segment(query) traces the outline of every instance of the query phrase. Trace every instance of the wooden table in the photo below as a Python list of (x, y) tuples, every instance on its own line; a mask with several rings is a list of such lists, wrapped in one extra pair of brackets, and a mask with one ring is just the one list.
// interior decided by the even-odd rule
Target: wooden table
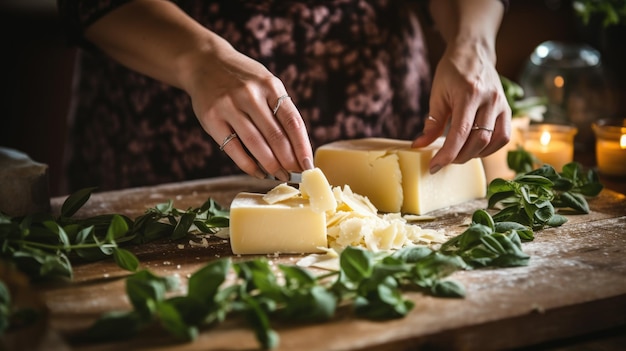
[[(281, 337), (280, 350), (395, 350), (425, 348), (442, 349), (496, 349), (525, 347), (555, 340), (626, 325), (626, 196), (606, 189), (596, 198), (590, 200), (591, 213), (587, 215), (568, 215), (569, 221), (563, 227), (541, 230), (534, 241), (523, 244), (523, 250), (532, 256), (528, 267), (456, 272), (453, 277), (464, 284), (467, 290), (466, 299), (435, 298), (415, 293), (407, 294), (416, 303), (413, 311), (403, 319), (381, 322), (361, 320), (343, 314), (329, 322), (321, 324), (275, 325)], [(44, 349), (117, 350), (135, 349), (176, 350), (249, 350), (259, 348), (252, 332), (234, 322), (228, 322), (216, 328), (203, 330), (194, 343), (176, 343), (161, 332), (149, 331), (134, 339), (120, 343), (73, 345), (66, 342), (65, 337), (85, 328), (104, 312), (130, 308), (124, 292), (124, 278), (128, 273), (118, 268), (111, 260), (75, 265), (73, 283), (38, 285), (37, 289), (49, 309), (49, 328), (42, 334)], [(236, 193), (243, 190), (264, 192), (276, 184), (240, 176), (94, 194), (78, 215), (85, 216), (106, 213), (121, 213), (134, 218), (156, 204), (172, 199), (178, 208), (197, 207), (210, 197), (227, 206)], [(190, 247), (188, 238), (179, 242), (164, 241), (129, 248), (138, 255), (143, 267), (161, 275), (178, 274), (184, 284), (188, 275), (211, 260), (231, 254), (228, 241), (215, 240), (209, 248)], [(442, 228), (459, 234), (463, 229), (462, 225), (475, 210), (486, 206), (486, 200), (477, 200), (433, 213), (438, 217), (435, 221), (423, 223), (421, 227)], [(301, 256), (280, 256), (276, 261), (292, 263)], [(64, 198), (54, 198), (53, 207), (57, 212)]]

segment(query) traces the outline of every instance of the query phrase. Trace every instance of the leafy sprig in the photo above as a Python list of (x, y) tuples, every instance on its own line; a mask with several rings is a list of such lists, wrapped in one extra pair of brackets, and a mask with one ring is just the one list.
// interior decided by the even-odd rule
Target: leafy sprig
[(518, 173), (513, 180), (495, 179), (489, 184), (487, 193), (489, 209), (499, 208), (499, 212), (493, 215), (495, 222), (516, 222), (534, 229), (540, 229), (547, 226), (552, 227), (560, 226), (567, 221), (566, 217), (555, 212), (557, 208), (569, 209), (575, 213), (585, 214), (590, 212), (586, 197), (598, 196), (603, 187), (599, 180), (597, 173), (592, 169), (584, 173), (582, 166), (576, 162), (572, 162), (565, 165), (559, 174), (552, 166), (545, 164), (539, 168), (528, 171), (532, 164), (537, 160), (522, 148), (519, 148), (515, 151), (509, 151), (508, 156), (509, 167)]
[(293, 265), (273, 265), (264, 257), (233, 263), (228, 257), (211, 262), (191, 275), (186, 295), (166, 298), (166, 293), (176, 286), (168, 280), (146, 271), (139, 272), (127, 279), (126, 290), (133, 307), (132, 311), (108, 313), (87, 330), (85, 337), (89, 340), (102, 341), (129, 337), (151, 326), (159, 325), (179, 340), (188, 341), (196, 337), (200, 329), (222, 322), (230, 316), (244, 318), (253, 330), (262, 347), (271, 348), (278, 344), (279, 336), (270, 324), (272, 320), (319, 322), (332, 319), (340, 307), (351, 308), (356, 317), (377, 320), (402, 318), (413, 309), (413, 302), (404, 295), (404, 291), (416, 291), (440, 297), (465, 297), (465, 288), (459, 283), (447, 278), (455, 271), (486, 267), (509, 267), (527, 265), (529, 257), (522, 252), (520, 236), (532, 239), (532, 229), (516, 223), (496, 223), (485, 210), (474, 212), (472, 224), (460, 235), (443, 244), (440, 250), (419, 246), (409, 247), (390, 253), (376, 253), (357, 247), (347, 247), (339, 257), (339, 270), (316, 276), (306, 269)]
[(120, 268), (135, 272), (139, 267), (139, 261), (133, 253), (119, 246), (122, 245), (143, 243), (163, 238), (179, 239), (187, 235), (192, 228), (204, 233), (213, 233), (219, 228), (228, 226), (228, 212), (220, 207), (214, 200), (210, 199), (198, 208), (191, 208), (185, 211), (174, 208), (172, 201), (155, 206), (133, 221), (128, 217), (117, 214), (100, 215), (86, 218), (73, 217), (88, 200), (95, 188), (86, 188), (73, 193), (62, 204), (59, 217), (55, 217), (50, 214), (37, 214), (13, 218), (0, 213), (0, 238), (3, 244), (0, 248), (0, 259), (10, 262), (34, 280), (62, 277), (71, 279), (73, 274), (70, 258), (73, 255), (89, 261), (100, 260), (112, 256)]

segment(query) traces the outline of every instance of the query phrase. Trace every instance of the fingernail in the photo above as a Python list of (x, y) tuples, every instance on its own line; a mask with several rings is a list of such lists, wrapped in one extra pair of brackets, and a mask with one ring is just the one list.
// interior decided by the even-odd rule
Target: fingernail
[(312, 160), (308, 157), (304, 158), (303, 163), (306, 171), (308, 169), (313, 169), (314, 167)]
[(267, 176), (267, 174), (260, 170), (257, 170), (254, 174), (255, 177), (259, 179), (265, 179)]
[(280, 170), (274, 174), (275, 177), (280, 180), (285, 182), (289, 180), (289, 174), (284, 170), (282, 169)]
[(430, 167), (430, 173), (433, 174), (437, 173), (442, 167), (439, 165), (434, 165)]

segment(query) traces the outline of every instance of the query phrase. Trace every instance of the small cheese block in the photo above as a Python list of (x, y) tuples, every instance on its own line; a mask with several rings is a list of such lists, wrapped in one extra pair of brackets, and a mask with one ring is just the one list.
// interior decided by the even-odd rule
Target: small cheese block
[(272, 204), (268, 204), (263, 198), (264, 194), (259, 194), (243, 192), (237, 195), (230, 206), (230, 238), (231, 248), (234, 254), (262, 254), (285, 253), (308, 253), (321, 252), (320, 247), (327, 247), (326, 226), (326, 216), (324, 212), (313, 211), (308, 200), (296, 197)]
[(314, 164), (324, 172), (330, 184), (336, 186), (349, 185), (354, 192), (368, 197), (379, 210), (385, 212), (398, 212), (422, 214), (485, 196), (486, 192), (486, 183), (484, 171), (480, 159), (473, 159), (463, 164), (453, 164), (445, 167), (432, 176), (429, 172), (429, 162), (443, 144), (444, 139), (440, 138), (428, 147), (417, 149), (411, 148), (411, 141), (379, 138), (366, 138), (353, 140), (339, 141), (321, 146), (316, 150)]
[(23, 216), (29, 214), (50, 212), (49, 186), (48, 181), (48, 165), (33, 161), (29, 156), (19, 151), (8, 148), (0, 147), (0, 211), (12, 217)]

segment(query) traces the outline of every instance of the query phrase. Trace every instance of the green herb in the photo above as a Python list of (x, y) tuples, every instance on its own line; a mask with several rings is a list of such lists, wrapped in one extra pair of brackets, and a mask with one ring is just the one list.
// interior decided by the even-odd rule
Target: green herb
[(583, 24), (588, 25), (593, 16), (597, 16), (602, 22), (603, 27), (608, 27), (613, 25), (626, 24), (626, 1), (622, 0), (573, 0), (573, 7), (576, 13), (582, 20)]
[(547, 99), (536, 97), (530, 97), (524, 98), (525, 93), (522, 87), (515, 82), (501, 75), (500, 78), (506, 100), (511, 110), (513, 119), (516, 117), (527, 116), (534, 120), (542, 120), (546, 109)]
[[(412, 290), (440, 297), (464, 297), (465, 290), (461, 283), (446, 278), (455, 271), (486, 267), (506, 267), (527, 265), (529, 257), (521, 251), (520, 236), (532, 238), (532, 230), (517, 223), (497, 223), (484, 209), (474, 212), (472, 225), (460, 235), (443, 244), (440, 251), (420, 246), (404, 248), (392, 253), (374, 253), (358, 247), (348, 247), (340, 254), (340, 269), (316, 277), (308, 270), (292, 265), (277, 265), (276, 269), (265, 257), (234, 263), (228, 258), (211, 262), (191, 275), (186, 295), (166, 298), (166, 293), (176, 287), (169, 281), (146, 271), (139, 272), (127, 279), (126, 291), (133, 307), (132, 311), (108, 313), (100, 318), (85, 334), (86, 340), (99, 341), (130, 337), (144, 329), (159, 325), (180, 341), (189, 341), (196, 337), (199, 329), (222, 322), (230, 316), (243, 317), (254, 331), (261, 346), (267, 349), (278, 346), (279, 336), (271, 325), (270, 320), (309, 322), (325, 321), (334, 317), (339, 306), (350, 307), (357, 317), (375, 320), (383, 320), (404, 317), (413, 307), (413, 302), (404, 296), (404, 291)], [(228, 276), (237, 278), (233, 281), (227, 281)]]
[(597, 174), (593, 169), (583, 173), (582, 166), (576, 162), (566, 164), (560, 174), (551, 165), (545, 165), (531, 171), (527, 171), (535, 161), (533, 156), (519, 147), (518, 150), (509, 152), (508, 156), (509, 166), (518, 173), (513, 180), (495, 179), (488, 185), (488, 208), (496, 208), (498, 204), (500, 209), (493, 217), (496, 222), (516, 222), (534, 229), (540, 229), (546, 226), (555, 227), (563, 224), (568, 220), (556, 212), (556, 208), (568, 208), (575, 213), (589, 213), (589, 207), (585, 197), (597, 196), (603, 188), (599, 181)]
[(3, 244), (0, 248), (0, 258), (11, 263), (34, 280), (62, 277), (72, 279), (72, 269), (69, 257), (73, 255), (90, 261), (113, 257), (118, 266), (129, 271), (136, 271), (139, 267), (139, 261), (132, 252), (120, 247), (120, 245), (143, 243), (162, 238), (179, 239), (187, 235), (191, 228), (195, 228), (204, 233), (214, 233), (219, 227), (228, 227), (228, 211), (224, 210), (211, 199), (198, 208), (182, 211), (174, 208), (171, 201), (155, 206), (134, 221), (124, 216), (113, 214), (78, 219), (73, 217), (80, 208), (87, 202), (95, 188), (86, 188), (73, 193), (62, 204), (60, 216), (56, 218), (49, 214), (38, 214), (12, 218), (0, 213), (0, 238)]

